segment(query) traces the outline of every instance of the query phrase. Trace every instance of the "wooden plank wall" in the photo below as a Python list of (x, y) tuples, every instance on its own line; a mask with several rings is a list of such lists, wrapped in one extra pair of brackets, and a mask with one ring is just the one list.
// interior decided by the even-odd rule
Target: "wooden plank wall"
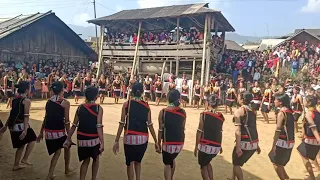
[[(80, 60), (83, 61), (87, 61), (87, 56), (79, 49), (64, 39), (62, 35), (51, 27), (42, 23), (34, 23), (26, 28), (10, 35), (4, 38), (0, 42), (0, 60), (8, 60), (12, 58), (15, 60), (22, 60), (30, 57), (34, 58), (49, 59), (62, 59), (72, 61), (76, 61)], [(32, 53), (41, 53), (42, 55), (37, 55)], [(1, 53), (1, 50), (5, 50), (5, 52)], [(66, 57), (58, 57), (62, 55)], [(49, 55), (44, 55), (45, 54), (51, 54)]]

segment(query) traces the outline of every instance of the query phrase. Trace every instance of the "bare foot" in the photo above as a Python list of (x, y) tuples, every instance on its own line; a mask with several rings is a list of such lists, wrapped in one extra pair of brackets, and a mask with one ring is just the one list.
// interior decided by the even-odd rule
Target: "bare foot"
[(65, 171), (65, 175), (69, 175), (75, 171), (77, 169), (74, 167), (70, 168), (67, 168), (69, 169)]
[(14, 166), (12, 170), (15, 171), (16, 171), (26, 168), (26, 166), (22, 165), (17, 165), (19, 166)]
[(25, 165), (29, 165), (30, 166), (34, 164), (27, 161), (23, 160), (20, 162)]

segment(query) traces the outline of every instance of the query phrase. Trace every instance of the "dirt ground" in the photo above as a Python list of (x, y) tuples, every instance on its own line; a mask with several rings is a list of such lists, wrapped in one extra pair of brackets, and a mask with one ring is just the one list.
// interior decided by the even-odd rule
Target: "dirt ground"
[[(117, 156), (112, 153), (112, 148), (119, 121), (122, 104), (113, 104), (113, 99), (107, 97), (106, 102), (102, 107), (104, 108), (104, 130), (105, 150), (100, 159), (99, 179), (104, 180), (126, 180), (126, 170), (123, 147)], [(36, 145), (31, 155), (30, 160), (34, 165), (17, 172), (11, 172), (15, 152), (12, 148), (9, 132), (8, 130), (0, 141), (0, 180), (30, 180), (45, 179), (49, 167), (50, 159), (45, 146), (44, 141)], [(243, 167), (245, 179), (264, 180), (273, 180), (278, 179), (268, 156), (270, 150), (275, 128), (275, 121), (271, 121), (270, 124), (265, 124), (262, 120), (261, 114), (258, 114), (258, 123), (257, 121), (260, 142), (260, 146), (262, 151), (261, 155), (255, 154)], [(199, 117), (199, 113), (203, 110), (196, 110), (192, 108), (186, 108), (187, 115), (186, 136), (184, 150), (180, 154), (176, 160), (177, 164), (175, 180), (201, 180), (199, 167), (197, 161), (193, 154), (196, 130), (198, 125)], [(235, 138), (234, 133), (235, 128), (233, 124), (231, 115), (225, 115), (226, 120), (223, 129), (223, 153), (215, 158), (211, 163), (214, 169), (214, 176), (216, 180), (221, 180), (230, 178), (232, 173), (232, 153)], [(163, 179), (163, 168), (161, 155), (157, 154), (154, 149), (152, 138), (150, 138), (149, 146), (142, 163), (142, 180), (152, 180)], [(294, 149), (290, 161), (285, 168), (292, 179), (303, 179), (305, 176), (305, 170), (300, 157), (296, 149)], [(79, 172), (80, 164), (77, 158), (77, 151), (74, 146), (72, 149), (72, 166), (78, 167), (76, 172), (68, 176), (64, 176), (64, 168), (63, 153), (60, 158), (55, 172), (56, 180), (71, 180), (79, 178)], [(33, 100), (30, 115), (30, 124), (37, 134), (43, 121), (45, 101), (39, 101)], [(151, 102), (152, 116), (153, 121), (157, 122), (158, 113), (165, 106), (155, 106)], [(5, 104), (0, 104), (0, 118), (4, 122), (8, 116), (8, 110), (5, 110)], [(72, 105), (71, 110), (71, 119), (73, 120), (74, 114), (77, 107), (70, 99)], [(300, 144), (300, 139), (296, 138), (295, 148)], [(87, 179), (91, 178), (91, 170), (89, 169)], [(154, 123), (155, 129), (159, 129), (157, 123)], [(223, 106), (218, 109), (223, 111)], [(75, 141), (76, 136), (72, 137)], [(273, 114), (272, 119), (274, 120)]]

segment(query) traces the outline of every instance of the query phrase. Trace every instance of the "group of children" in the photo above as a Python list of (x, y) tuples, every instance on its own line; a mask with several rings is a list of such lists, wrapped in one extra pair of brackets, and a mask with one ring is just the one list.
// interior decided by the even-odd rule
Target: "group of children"
[[(12, 101), (12, 107), (7, 123), (0, 129), (0, 133), (4, 133), (9, 127), (13, 146), (16, 150), (13, 170), (18, 170), (30, 165), (29, 158), (36, 141), (40, 142), (44, 137), (49, 155), (53, 155), (51, 161), (47, 179), (51, 180), (55, 177), (53, 174), (62, 149), (65, 151), (65, 174), (71, 174), (75, 169), (70, 166), (70, 149), (74, 144), (71, 139), (77, 128), (77, 137), (78, 157), (82, 164), (80, 170), (80, 180), (85, 179), (90, 160), (92, 158), (92, 179), (96, 179), (99, 167), (99, 158), (104, 150), (103, 127), (103, 108), (95, 103), (101, 90), (88, 83), (84, 90), (85, 102), (78, 106), (73, 123), (69, 120), (70, 102), (63, 97), (65, 92), (63, 82), (59, 81), (51, 83), (52, 97), (47, 101), (45, 117), (38, 137), (29, 125), (30, 108), (31, 102), (27, 95), (30, 89), (30, 82), (20, 81), (17, 87), (17, 95)], [(119, 150), (119, 139), (124, 130), (124, 149), (128, 180), (141, 179), (141, 164), (148, 145), (149, 133), (155, 142), (155, 151), (161, 153), (164, 166), (164, 180), (173, 180), (176, 165), (175, 160), (183, 148), (185, 140), (186, 111), (181, 106), (182, 93), (173, 88), (167, 94), (168, 105), (160, 111), (158, 118), (159, 127), (157, 136), (151, 118), (151, 110), (147, 102), (142, 99), (145, 88), (141, 83), (133, 82), (130, 88), (131, 98), (123, 104), (119, 125), (113, 148), (115, 155)], [(250, 92), (244, 90), (235, 96), (240, 107), (234, 112), (235, 136), (236, 134), (235, 145), (232, 155), (233, 167), (233, 179), (244, 180), (241, 168), (252, 156), (255, 152), (260, 153), (259, 140), (256, 122), (255, 96)], [(206, 96), (205, 101), (206, 110), (200, 113), (200, 120), (196, 136), (194, 155), (198, 157), (198, 162), (201, 168), (201, 175), (204, 180), (213, 180), (213, 171), (210, 162), (217, 154), (222, 153), (222, 132), (224, 120), (224, 115), (216, 110), (219, 104), (219, 96), (212, 94)], [(277, 174), (281, 180), (289, 179), (284, 167), (289, 161), (294, 145), (294, 129), (295, 116), (290, 97), (282, 92), (274, 96), (273, 104), (278, 109), (276, 130), (269, 157), (275, 168)], [(304, 98), (303, 104), (306, 108), (305, 121), (303, 127), (305, 136), (298, 149), (311, 179), (315, 179), (310, 160), (315, 160), (320, 148), (320, 114), (316, 109), (318, 101), (314, 95), (310, 94)], [(88, 79), (84, 79), (85, 86)]]

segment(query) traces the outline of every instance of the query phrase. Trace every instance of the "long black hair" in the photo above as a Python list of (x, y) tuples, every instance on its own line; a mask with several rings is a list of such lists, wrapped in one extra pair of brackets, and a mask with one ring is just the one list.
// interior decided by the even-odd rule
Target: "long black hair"
[(85, 93), (86, 100), (89, 101), (95, 101), (98, 94), (98, 90), (97, 88), (93, 86), (88, 86), (90, 87), (87, 87), (84, 93)]
[(291, 106), (290, 99), (288, 95), (283, 93), (284, 94), (280, 94), (275, 97), (279, 102), (281, 102), (283, 107), (287, 107), (286, 108), (291, 110)]
[(180, 92), (178, 90), (174, 89), (173, 89), (169, 91), (168, 96), (167, 98), (169, 103), (172, 104), (177, 107), (180, 105)]
[(318, 102), (318, 98), (314, 96), (308, 95), (305, 97), (306, 105), (306, 107), (309, 108), (316, 107), (316, 106)]
[(59, 81), (55, 81), (51, 86), (52, 87), (50, 87), (55, 95), (56, 95), (60, 94), (63, 90), (64, 85), (63, 84), (63, 83)]
[(144, 89), (143, 91), (143, 85), (141, 83), (137, 82), (135, 82), (132, 86), (132, 95), (135, 97), (141, 97), (143, 93)]
[(209, 95), (211, 96), (207, 96), (207, 101), (208, 105), (212, 108), (216, 108), (218, 105), (218, 99), (216, 95)]
[(25, 81), (20, 81), (18, 85), (14, 86), (17, 88), (17, 92), (20, 94), (25, 94), (28, 89), (29, 91), (30, 86), (29, 82)]
[(243, 101), (243, 104), (246, 105), (251, 106), (253, 98), (253, 97), (252, 93), (251, 93), (247, 91), (240, 93), (240, 97)]

